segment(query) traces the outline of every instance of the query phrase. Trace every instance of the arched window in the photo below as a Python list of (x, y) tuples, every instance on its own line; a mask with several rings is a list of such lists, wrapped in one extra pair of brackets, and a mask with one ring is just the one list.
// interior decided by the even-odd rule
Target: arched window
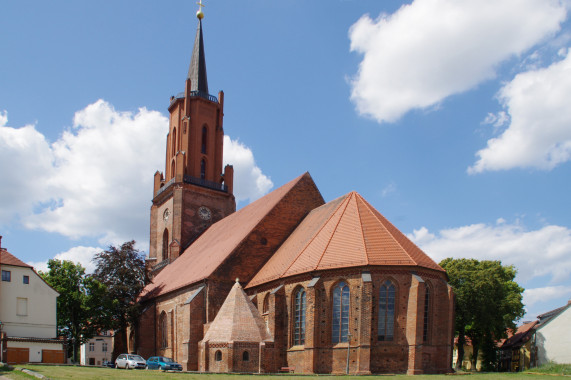
[(265, 314), (269, 312), (269, 292), (264, 298), (262, 308), (262, 313)]
[(249, 353), (248, 351), (244, 351), (242, 356), (242, 360), (245, 361), (249, 361)]
[(166, 312), (164, 311), (160, 314), (159, 321), (159, 338), (160, 348), (164, 348), (168, 347), (168, 328), (167, 324), (168, 324)]
[(174, 178), (175, 176), (175, 160), (173, 159), (171, 163), (171, 177)]
[(174, 157), (176, 155), (177, 139), (176, 132), (176, 128), (173, 128), (173, 132), (172, 137), (173, 135), (172, 142), (172, 156)]
[(202, 137), (201, 142), (202, 140), (201, 147), (201, 152), (202, 154), (206, 154), (207, 152), (207, 127), (205, 126), (203, 126), (202, 131)]
[(423, 323), (423, 342), (427, 342), (428, 341), (429, 331), (429, 326), (430, 318), (429, 320), (430, 308), (430, 289), (428, 285), (426, 285), (425, 292), (424, 316)]
[(201, 179), (205, 179), (206, 175), (206, 163), (205, 159), (202, 159), (200, 165), (200, 177)]
[(333, 302), (332, 309), (333, 313), (332, 324), (332, 343), (348, 342), (349, 318), (349, 305), (350, 299), (349, 286), (344, 281), (338, 283), (333, 290)]
[(219, 350), (218, 349), (215, 353), (215, 361), (221, 361), (222, 359), (222, 352)]
[(304, 289), (300, 287), (295, 294), (294, 315), (294, 345), (304, 345), (305, 341), (305, 321), (306, 299), (306, 293)]
[(386, 282), (382, 284), (380, 288), (379, 303), (378, 330), (378, 341), (392, 341), (394, 337), (395, 302), (395, 287), (392, 282), (387, 280)]
[(168, 242), (169, 236), (168, 230), (166, 227), (163, 233), (162, 248), (162, 259), (163, 261), (167, 259), (168, 257), (168, 250), (169, 240)]

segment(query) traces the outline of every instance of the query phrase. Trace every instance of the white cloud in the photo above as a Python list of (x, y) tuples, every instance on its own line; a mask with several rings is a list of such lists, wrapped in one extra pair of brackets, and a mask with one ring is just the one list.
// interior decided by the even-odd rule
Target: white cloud
[[(78, 246), (70, 249), (70, 250), (56, 254), (53, 259), (65, 261), (65, 260), (80, 264), (86, 269), (86, 273), (90, 274), (94, 272), (96, 267), (92, 260), (95, 254), (104, 251), (104, 249), (97, 247), (90, 247)], [(48, 264), (46, 260), (42, 262), (28, 262), (28, 264), (33, 266), (36, 271), (48, 272)]]
[(59, 233), (72, 238), (85, 236), (100, 237), (100, 243), (119, 244), (127, 240), (135, 239), (144, 243), (147, 239), (148, 222), (153, 173), (163, 159), (165, 138), (168, 128), (168, 119), (156, 111), (149, 111), (144, 108), (139, 109), (137, 113), (118, 112), (107, 102), (100, 100), (75, 113), (73, 130), (65, 131), (60, 139), (50, 146), (54, 157), (53, 174), (45, 181), (50, 195), (40, 209), (25, 219), (26, 227)]
[(44, 136), (36, 130), (33, 125), (28, 125), (21, 128), (12, 128), (7, 126), (8, 120), (8, 113), (4, 112), (0, 114), (0, 176), (2, 184), (0, 188), (0, 225), (5, 225), (9, 223), (19, 214), (26, 214), (32, 212), (34, 204), (45, 199), (47, 194), (44, 184), (53, 173), (53, 164), (54, 156)]
[[(154, 171), (164, 169), (164, 151), (166, 135), (168, 130), (168, 119), (160, 113), (142, 108), (135, 113), (116, 111), (110, 103), (100, 100), (75, 113), (73, 129), (67, 131), (52, 145), (32, 125), (17, 129), (7, 127), (7, 112), (0, 113), (0, 178), (5, 178), (10, 185), (0, 187), (0, 224), (7, 224), (16, 217), (20, 218), (25, 227), (58, 233), (71, 238), (94, 237), (99, 239), (99, 244), (119, 244), (132, 239), (136, 240), (141, 250), (146, 250), (148, 243), (149, 213)], [(273, 185), (270, 179), (256, 166), (252, 151), (244, 145), (225, 136), (225, 161), (234, 165), (235, 172), (234, 183), (237, 200), (253, 200), (265, 194)]]
[(527, 307), (531, 307), (539, 303), (544, 303), (549, 301), (558, 299), (562, 299), (566, 301), (570, 299), (571, 293), (571, 286), (565, 286), (562, 285), (558, 286), (551, 286), (538, 288), (528, 289), (525, 290), (523, 295), (524, 299), (524, 303)]
[(511, 122), (507, 128), (499, 137), (488, 140), (487, 147), (477, 152), (478, 160), (473, 166), (468, 169), (469, 173), (527, 167), (548, 170), (571, 159), (571, 108), (568, 103), (571, 98), (571, 53), (558, 62), (552, 64), (546, 68), (520, 73), (500, 90), (499, 97), (510, 116)]
[(233, 140), (228, 136), (224, 136), (224, 163), (234, 165), (234, 194), (237, 201), (242, 201), (246, 200), (253, 201), (264, 195), (273, 187), (273, 183), (270, 178), (263, 174), (260, 168), (256, 165), (252, 151), (247, 147), (237, 140)]
[(515, 55), (519, 55), (559, 30), (560, 24), (566, 17), (566, 7), (557, 0), (465, 0), (461, 1), (439, 0), (416, 0), (412, 4), (403, 6), (392, 15), (381, 14), (375, 21), (368, 14), (360, 18), (350, 29), (351, 50), (364, 54), (357, 75), (352, 81), (352, 100), (361, 114), (371, 116), (379, 122), (394, 122), (411, 109), (424, 109), (436, 106), (446, 97), (469, 90), (483, 81), (495, 77), (498, 64)]
[(423, 227), (408, 236), (438, 263), (446, 257), (461, 258), (473, 258), (481, 260), (501, 260), (503, 264), (514, 265), (518, 270), (518, 279), (524, 283), (534, 278), (550, 275), (552, 283), (561, 283), (569, 280), (571, 271), (571, 229), (561, 226), (549, 225), (537, 230), (528, 231), (520, 224), (510, 224), (501, 219), (496, 225), (476, 224), (443, 230), (436, 234)]

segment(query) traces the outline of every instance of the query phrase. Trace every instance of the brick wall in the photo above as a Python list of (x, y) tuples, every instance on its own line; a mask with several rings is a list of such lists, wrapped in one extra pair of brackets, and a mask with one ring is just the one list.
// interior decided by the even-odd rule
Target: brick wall
[[(271, 293), (281, 283), (265, 284), (248, 291), (257, 293), (258, 309), (262, 311), (264, 298), (269, 296), (268, 327), (275, 340), (277, 353), (274, 368), (295, 367), (295, 373), (342, 373), (346, 371), (348, 352), (349, 354), (349, 373), (442, 373), (451, 371), (451, 348), (453, 328), (453, 296), (443, 273), (419, 268), (413, 268), (420, 281), (414, 276), (411, 268), (401, 267), (369, 267), (365, 268), (350, 268), (294, 277), (287, 280), (277, 292)], [(351, 334), (349, 351), (347, 343), (331, 344), (332, 289), (341, 280), (347, 282), (350, 288), (350, 317), (349, 330)], [(390, 341), (378, 340), (379, 287), (389, 279), (396, 286), (394, 339)], [(306, 290), (306, 341), (304, 346), (292, 346), (292, 316), (294, 292), (301, 286)], [(423, 342), (424, 290), (428, 283), (431, 290), (428, 342)], [(320, 276), (320, 280), (311, 288), (307, 286), (313, 276)], [(371, 281), (367, 281), (362, 274), (363, 270), (370, 272)]]

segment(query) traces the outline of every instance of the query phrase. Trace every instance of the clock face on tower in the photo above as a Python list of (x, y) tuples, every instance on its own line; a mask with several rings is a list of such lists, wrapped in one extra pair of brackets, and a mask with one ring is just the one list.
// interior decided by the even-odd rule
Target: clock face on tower
[(166, 209), (165, 210), (163, 214), (163, 219), (165, 222), (168, 221), (169, 217), (171, 213), (171, 212), (168, 208)]
[(199, 217), (204, 220), (210, 220), (212, 215), (211, 216), (211, 211), (206, 207), (205, 206), (201, 206), (200, 208), (199, 206), (198, 213)]

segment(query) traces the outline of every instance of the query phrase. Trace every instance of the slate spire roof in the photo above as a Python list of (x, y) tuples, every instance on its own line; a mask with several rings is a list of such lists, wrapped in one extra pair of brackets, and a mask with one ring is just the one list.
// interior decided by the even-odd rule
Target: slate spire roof
[(257, 309), (246, 294), (237, 280), (232, 288), (204, 337), (203, 341), (216, 342), (256, 342), (273, 341), (264, 320)]
[(206, 68), (204, 48), (202, 28), (202, 21), (199, 17), (199, 20), (196, 35), (193, 50), (187, 78), (191, 80), (191, 91), (197, 91), (208, 94), (208, 88)]
[(322, 270), (371, 265), (394, 266), (418, 266), (444, 272), (445, 271), (357, 193), (352, 192), (315, 209), (310, 213), (248, 284), (247, 288), (298, 274)]

